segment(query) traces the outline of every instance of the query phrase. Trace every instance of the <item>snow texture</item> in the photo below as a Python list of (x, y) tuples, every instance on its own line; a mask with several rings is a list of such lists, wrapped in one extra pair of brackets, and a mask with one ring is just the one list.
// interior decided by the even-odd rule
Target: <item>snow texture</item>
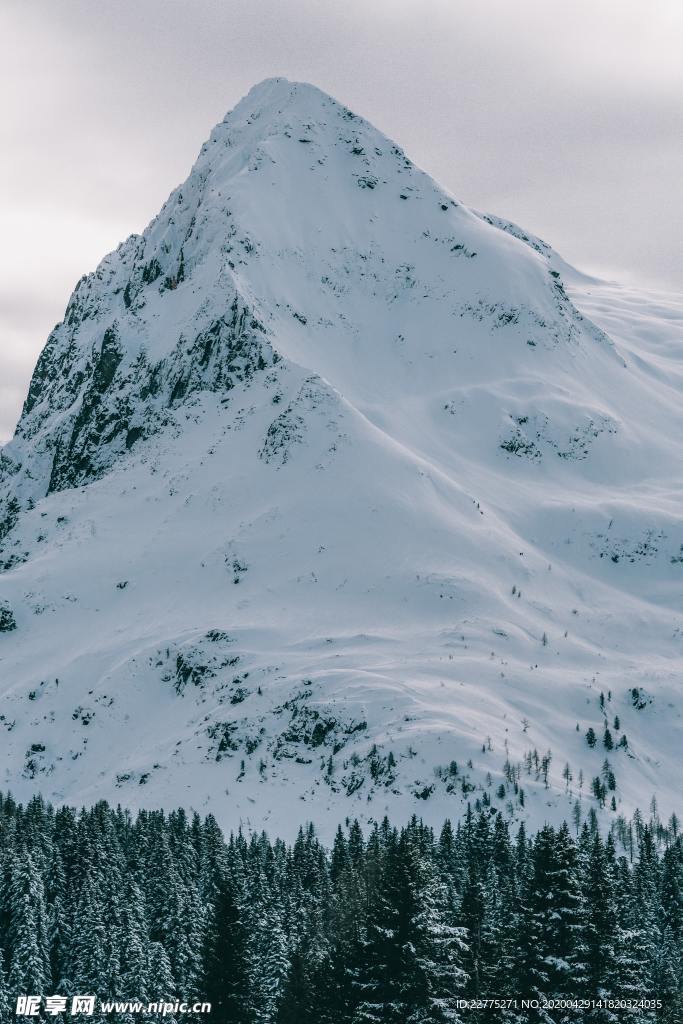
[[(344, 816), (454, 818), (482, 795), (511, 816), (539, 823), (567, 816), (576, 799), (608, 817), (648, 805), (654, 792), (664, 812), (678, 803), (683, 639), (682, 448), (683, 304), (679, 298), (641, 295), (578, 274), (542, 242), (504, 220), (471, 211), (443, 190), (376, 129), (315, 88), (278, 79), (261, 83), (214, 129), (191, 172), (142, 235), (131, 237), (80, 282), (39, 358), (15, 437), (0, 452), (0, 784), (22, 798), (37, 790), (57, 801), (109, 800), (210, 810), (228, 827), (241, 823), (288, 835), (307, 817), (326, 828)], [(614, 812), (590, 793), (607, 757), (616, 781)], [(615, 746), (604, 749), (605, 724)]]

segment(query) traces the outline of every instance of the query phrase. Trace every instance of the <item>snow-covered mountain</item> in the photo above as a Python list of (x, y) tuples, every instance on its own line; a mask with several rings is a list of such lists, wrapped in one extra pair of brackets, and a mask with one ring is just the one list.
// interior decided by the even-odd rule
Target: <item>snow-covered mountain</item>
[(39, 790), (53, 799), (195, 806), (234, 826), (239, 821), (288, 833), (307, 817), (328, 823), (349, 815), (456, 817), (474, 800), (535, 821), (604, 806), (606, 821), (658, 797), (664, 811), (675, 809), (683, 702), (682, 307), (655, 305), (577, 274), (540, 241), (499, 218), (477, 214), (452, 198), (377, 130), (314, 87), (276, 79), (255, 87), (211, 134), (190, 174), (142, 235), (131, 237), (78, 284), (37, 364), (15, 438), (0, 451), (0, 733), (0, 785), (22, 796)]

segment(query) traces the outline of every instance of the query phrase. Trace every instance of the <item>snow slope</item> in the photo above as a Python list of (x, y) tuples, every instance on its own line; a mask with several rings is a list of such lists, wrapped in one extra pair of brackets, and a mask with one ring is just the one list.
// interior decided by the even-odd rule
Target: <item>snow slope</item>
[[(645, 299), (579, 275), (542, 242), (504, 221), (468, 210), (411, 163), (395, 144), (319, 90), (277, 78), (255, 87), (211, 134), (189, 176), (141, 236), (132, 236), (79, 283), (39, 359), (16, 435), (0, 454), (0, 691), (0, 786), (74, 802), (106, 797), (133, 805), (178, 805), (212, 810), (224, 825), (264, 825), (288, 835), (307, 817), (329, 825), (345, 815), (456, 817), (475, 799), (536, 822), (595, 807), (609, 821), (656, 796), (665, 812), (679, 805), (676, 781), (682, 732), (683, 573), (682, 464), (683, 307), (679, 299)], [(613, 774), (604, 812), (590, 791), (593, 777), (605, 780)], [(592, 749), (584, 737), (591, 726), (599, 739)], [(602, 745), (607, 723), (615, 749)]]

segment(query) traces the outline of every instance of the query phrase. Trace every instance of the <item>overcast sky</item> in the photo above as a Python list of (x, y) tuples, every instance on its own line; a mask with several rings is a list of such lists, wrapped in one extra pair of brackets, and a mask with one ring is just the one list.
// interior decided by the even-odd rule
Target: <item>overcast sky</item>
[(313, 82), (371, 120), (465, 203), (508, 217), (540, 235), (579, 267), (613, 278), (671, 290), (683, 281), (683, 7), (681, 0), (295, 0), (0, 0), (0, 226), (0, 441), (12, 432), (38, 350), (61, 315), (76, 280), (129, 233), (143, 229), (174, 186), (184, 179), (210, 129), (256, 81), (276, 75)]

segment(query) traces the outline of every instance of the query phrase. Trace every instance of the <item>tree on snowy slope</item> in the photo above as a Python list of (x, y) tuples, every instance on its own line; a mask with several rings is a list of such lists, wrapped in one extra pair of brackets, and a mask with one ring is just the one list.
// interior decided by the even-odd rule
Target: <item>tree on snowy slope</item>
[(425, 1004), (420, 1005), (421, 999), (409, 1019), (411, 1023), (448, 1021), (457, 1024), (461, 1019), (455, 1005), (456, 997), (463, 994), (468, 976), (462, 966), (467, 949), (465, 928), (457, 926), (449, 906), (447, 889), (440, 880), (433, 863), (410, 845), (407, 852), (415, 911), (411, 923), (414, 935), (408, 945), (414, 964), (414, 974), (419, 980), (417, 993), (426, 992)]
[(447, 902), (447, 889), (439, 878), (435, 865), (426, 857), (418, 826), (414, 823), (398, 837), (393, 833), (385, 848), (382, 874), (375, 902), (371, 908), (361, 962), (358, 967), (355, 982), (360, 1001), (353, 1019), (358, 1022), (409, 1022), (415, 1024), (460, 1020), (454, 1005), (455, 996), (463, 991), (466, 975), (461, 965), (465, 950), (464, 929), (454, 926)]
[(664, 917), (664, 943), (661, 951), (660, 972), (662, 990), (669, 1005), (670, 1018), (673, 1023), (677, 1015), (683, 1019), (683, 860), (680, 855), (680, 850), (675, 845), (667, 848), (663, 855), (660, 895)]
[[(676, 826), (642, 818), (604, 838), (587, 826), (575, 842), (567, 828), (544, 828), (530, 841), (522, 828), (513, 842), (504, 820), (489, 813), (471, 814), (455, 829), (445, 825), (436, 841), (433, 832), (416, 820), (399, 832), (386, 820), (372, 828), (366, 840), (356, 823), (338, 833), (330, 855), (307, 828), (292, 847), (264, 835), (232, 837), (227, 845), (214, 821), (146, 811), (133, 817), (103, 804), (78, 814), (33, 801), (25, 808), (0, 795), (0, 949), (4, 951), (6, 986), (0, 970), (0, 996), (12, 1011), (16, 995), (95, 992), (99, 998), (155, 1000), (181, 993), (174, 963), (191, 977), (197, 963), (202, 974), (182, 997), (211, 1000), (217, 1022), (240, 1024), (443, 1024), (458, 1021), (457, 997), (546, 996), (553, 998), (661, 998), (662, 1008), (633, 1008), (630, 1024), (677, 1024), (681, 1018), (681, 962), (683, 842)], [(620, 1015), (606, 1006), (586, 1011), (469, 1010), (462, 1017), (473, 1024), (539, 1022), (617, 1024)], [(167, 881), (167, 906), (154, 870)], [(140, 1024), (130, 1013), (119, 1024)]]
[(320, 1017), (314, 987), (302, 953), (296, 949), (291, 955), (290, 962), (277, 1015), (277, 1024), (318, 1024)]
[[(591, 838), (585, 866), (585, 880), (586, 926), (585, 930), (587, 995), (594, 999), (613, 997), (616, 980), (617, 938), (617, 888), (618, 882), (614, 846), (610, 836), (607, 843), (596, 832)], [(598, 1008), (587, 1015), (591, 1021), (608, 1021), (612, 1019), (611, 1011)]]
[(30, 853), (21, 845), (12, 856), (9, 869), (9, 890), (4, 899), (8, 923), (6, 937), (3, 945), (9, 957), (8, 987), (11, 993), (44, 993), (51, 982), (51, 976), (48, 941), (48, 926), (44, 885)]
[[(517, 868), (507, 829), (502, 820), (493, 825), (482, 815), (476, 822), (469, 814), (459, 835), (459, 843), (465, 852), (467, 874), (464, 879), (459, 859), (454, 859), (462, 888), (462, 896), (459, 902), (459, 919), (466, 929), (468, 949), (464, 959), (464, 966), (469, 977), (465, 992), (468, 997), (475, 999), (490, 991), (505, 992), (509, 985), (509, 979), (515, 968), (514, 944), (515, 924), (517, 917)], [(509, 1015), (506, 1008), (494, 1011), (499, 1020), (507, 1020)], [(481, 1020), (488, 1019), (486, 1013), (481, 1013)]]
[(250, 975), (251, 967), (249, 934), (245, 919), (245, 895), (232, 878), (227, 875), (218, 882), (206, 933), (204, 956), (204, 971), (201, 990), (212, 1004), (212, 1018), (219, 1024), (252, 1024), (255, 1018), (252, 1009)]
[[(578, 998), (586, 991), (585, 954), (585, 910), (578, 871), (576, 846), (565, 824), (558, 833), (546, 826), (537, 836), (533, 848), (532, 860), (522, 895), (518, 942), (520, 951), (519, 990), (521, 995), (540, 1000)], [(556, 1017), (540, 1008), (531, 1019), (546, 1021), (562, 1020), (561, 1016)]]
[(284, 911), (279, 894), (273, 891), (261, 874), (258, 879), (259, 906), (258, 923), (252, 916), (251, 953), (255, 1017), (256, 1024), (272, 1024), (283, 992), (289, 968), (288, 941), (283, 925)]
[(11, 1011), (9, 995), (5, 970), (4, 957), (2, 950), (0, 948), (0, 1021), (4, 1021), (9, 1020)]

